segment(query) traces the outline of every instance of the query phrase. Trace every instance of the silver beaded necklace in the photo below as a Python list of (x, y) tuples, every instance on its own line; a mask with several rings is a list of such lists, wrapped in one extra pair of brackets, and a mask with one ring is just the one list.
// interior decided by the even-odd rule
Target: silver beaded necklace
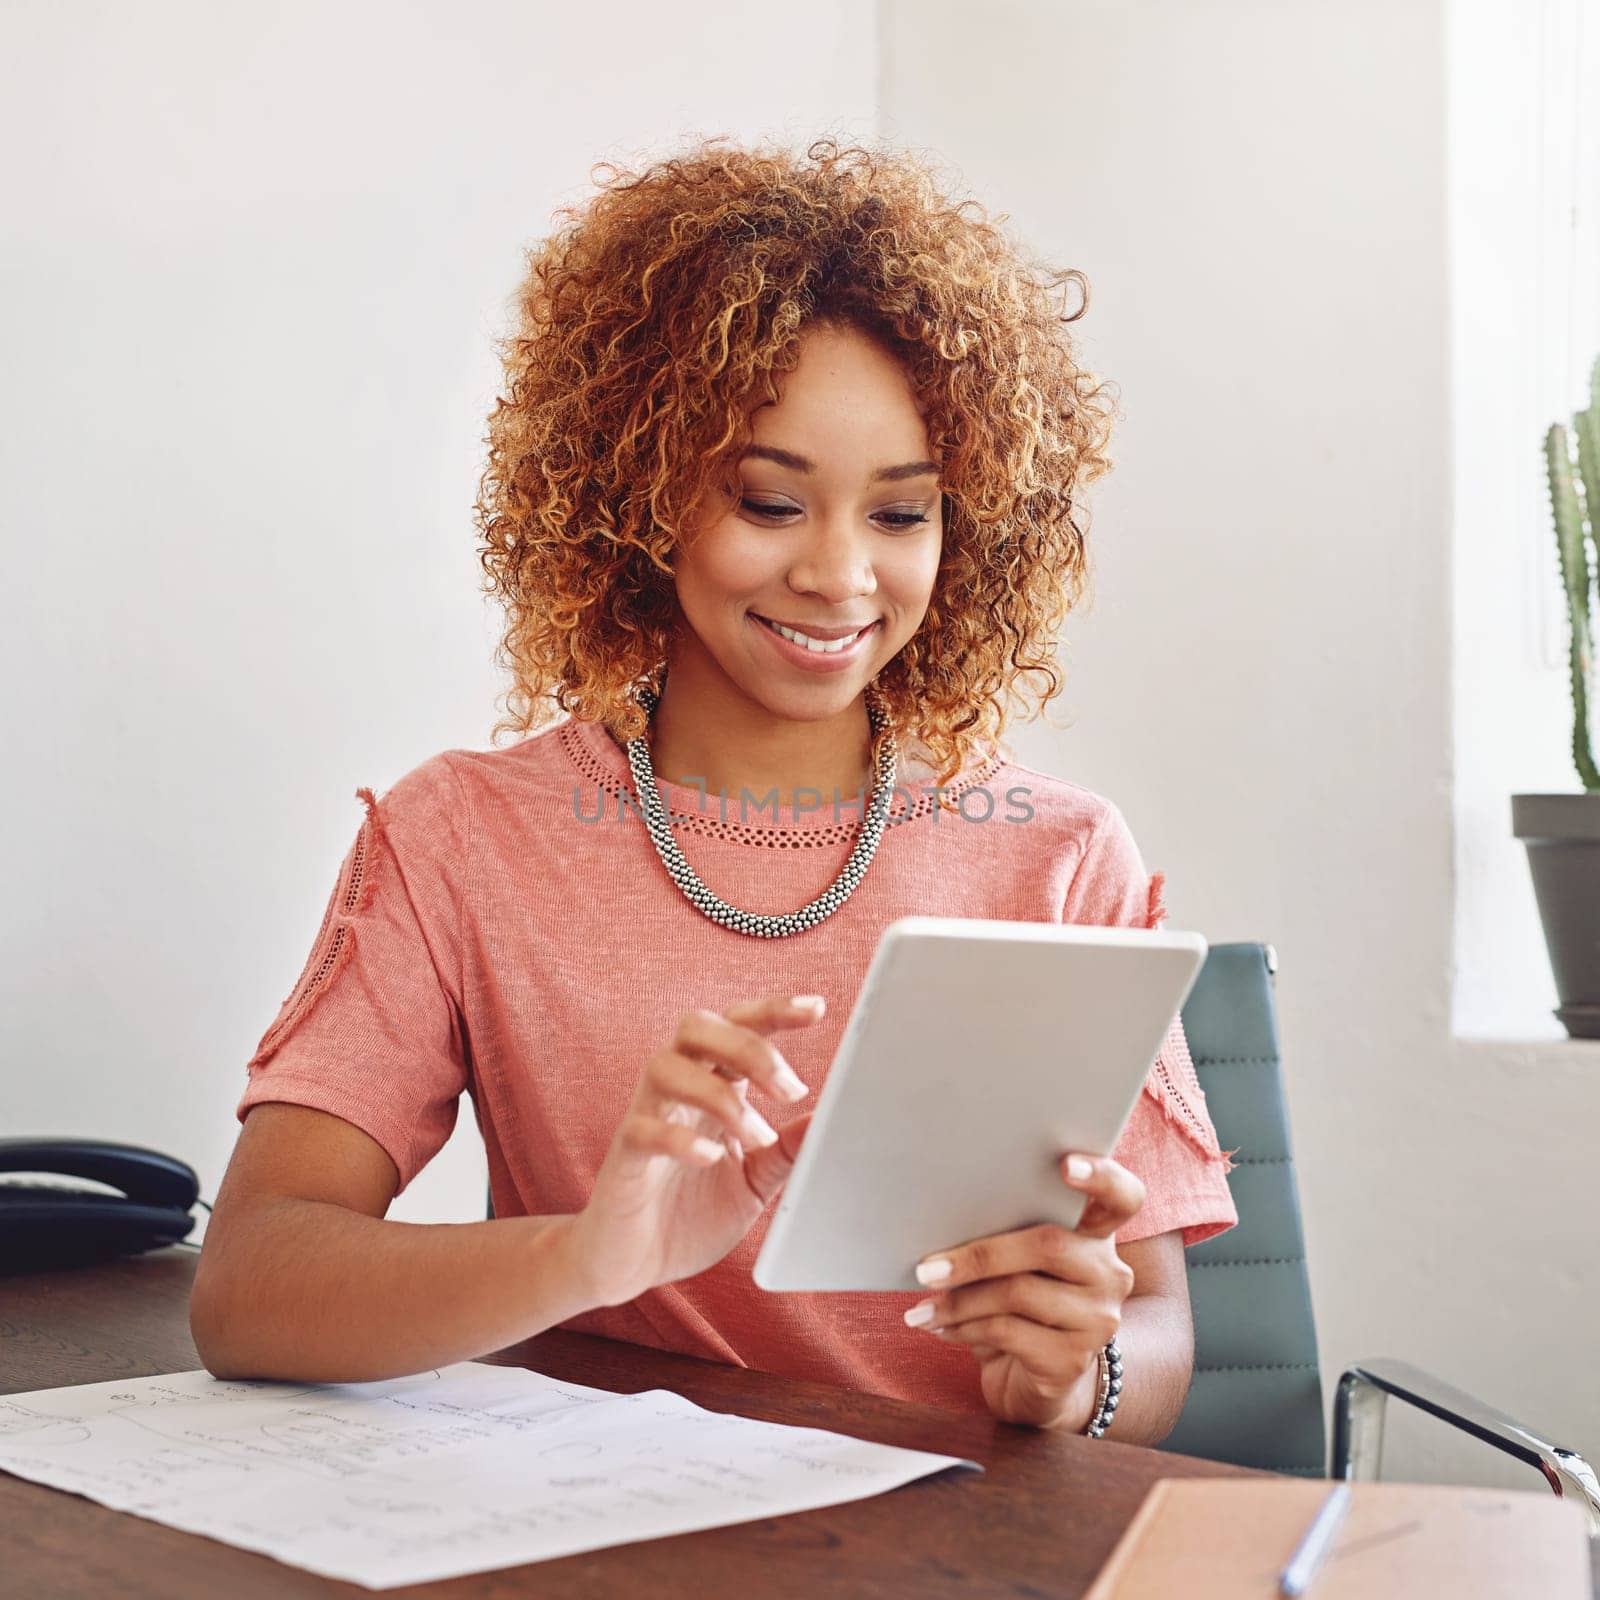
[[(874, 787), (855, 847), (837, 879), (823, 894), (798, 911), (776, 914), (746, 912), (725, 902), (702, 883), (679, 849), (657, 786), (645, 735), (627, 741), (626, 750), (646, 825), (659, 858), (690, 902), (708, 918), (737, 932), (760, 938), (784, 937), (817, 925), (842, 906), (862, 880), (880, 842), (898, 768), (898, 744), (892, 728), (883, 740), (876, 762)], [(868, 717), (874, 739), (888, 720), (880, 689), (870, 685), (867, 694)], [(643, 686), (636, 695), (649, 716), (659, 703), (659, 692)]]

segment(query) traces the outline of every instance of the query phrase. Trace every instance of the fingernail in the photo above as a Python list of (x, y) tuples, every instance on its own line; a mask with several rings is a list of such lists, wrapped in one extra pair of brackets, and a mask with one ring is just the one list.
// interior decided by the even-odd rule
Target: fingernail
[(792, 1069), (785, 1065), (780, 1071), (775, 1081), (782, 1096), (792, 1102), (803, 1099), (809, 1092), (806, 1085)]
[(911, 1326), (920, 1326), (930, 1321), (934, 1314), (934, 1303), (930, 1300), (925, 1300), (909, 1308), (904, 1314), (904, 1321)]
[(825, 998), (819, 995), (800, 995), (792, 997), (791, 1004), (800, 1007), (819, 1011), (825, 1008)]
[(917, 1264), (915, 1274), (919, 1282), (926, 1285), (942, 1282), (949, 1278), (952, 1272), (952, 1264), (948, 1258), (932, 1258)]
[(1078, 1182), (1088, 1181), (1092, 1174), (1092, 1164), (1087, 1158), (1077, 1155), (1072, 1155), (1067, 1158), (1067, 1174), (1069, 1179)]
[(778, 1133), (752, 1110), (743, 1120), (745, 1141), (757, 1148), (766, 1148), (778, 1142)]

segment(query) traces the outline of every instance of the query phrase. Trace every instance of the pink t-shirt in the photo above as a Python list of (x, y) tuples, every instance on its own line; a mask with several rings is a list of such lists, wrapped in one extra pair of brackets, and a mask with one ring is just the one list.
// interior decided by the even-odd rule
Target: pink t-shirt
[[(341, 867), (304, 970), (251, 1059), (237, 1118), (261, 1101), (286, 1101), (330, 1111), (369, 1133), (395, 1160), (402, 1191), (446, 1142), (467, 1090), (485, 1143), (496, 1217), (579, 1212), (649, 1056), (670, 1038), (685, 1011), (774, 994), (821, 993), (829, 1004), (822, 1022), (774, 1038), (812, 1093), (795, 1107), (758, 1093), (759, 1109), (776, 1128), (813, 1108), (883, 927), (901, 915), (921, 914), (1144, 927), (1162, 923), (1162, 873), (1148, 874), (1119, 808), (1085, 788), (1015, 763), (1003, 749), (973, 758), (937, 805), (920, 745), (907, 750), (879, 849), (854, 894), (827, 920), (794, 936), (765, 940), (725, 929), (698, 912), (668, 875), (638, 812), (625, 751), (600, 723), (568, 718), (499, 751), (448, 750), (423, 761), (379, 799), (358, 789), (367, 811)], [(765, 1293), (750, 1275), (773, 1208), (710, 1270), (569, 1320), (565, 1328), (964, 1411), (987, 1412), (970, 1352), (902, 1322), (917, 1293)], [(806, 905), (836, 879), (859, 831), (860, 808), (777, 809), (664, 781), (659, 787), (681, 849), (706, 886), (739, 908), (772, 914)], [(1176, 1019), (1114, 1154), (1146, 1184), (1145, 1205), (1117, 1237), (1122, 1243), (1178, 1229), (1189, 1246), (1237, 1223), (1222, 1152)]]

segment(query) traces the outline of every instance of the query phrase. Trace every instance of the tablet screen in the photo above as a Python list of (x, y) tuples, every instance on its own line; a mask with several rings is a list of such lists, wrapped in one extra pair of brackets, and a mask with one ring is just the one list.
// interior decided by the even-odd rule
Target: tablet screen
[(1058, 1161), (1070, 1149), (1107, 1155), (1114, 1149), (1169, 1029), (1203, 964), (1208, 942), (1193, 932), (916, 916), (890, 923), (880, 940), (754, 1267), (754, 1282), (766, 1290), (919, 1290), (913, 1265), (932, 1251), (1046, 1221), (1075, 1227), (1087, 1198), (1063, 1182)]

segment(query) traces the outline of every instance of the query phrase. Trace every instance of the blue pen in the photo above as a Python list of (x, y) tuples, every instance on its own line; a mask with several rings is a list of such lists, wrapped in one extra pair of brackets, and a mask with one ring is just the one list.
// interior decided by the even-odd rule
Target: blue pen
[(1280, 1575), (1278, 1592), (1284, 1596), (1299, 1596), (1304, 1593), (1344, 1518), (1351, 1496), (1350, 1484), (1341, 1481), (1330, 1492)]

